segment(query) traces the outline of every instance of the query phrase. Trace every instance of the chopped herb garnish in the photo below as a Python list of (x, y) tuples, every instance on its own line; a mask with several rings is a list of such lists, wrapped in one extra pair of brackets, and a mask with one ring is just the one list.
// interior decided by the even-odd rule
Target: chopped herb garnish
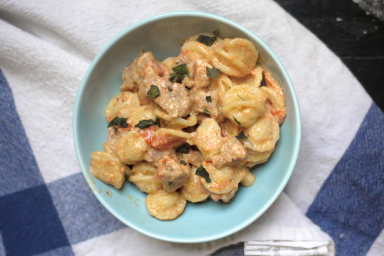
[(263, 78), (262, 79), (260, 86), (261, 87), (266, 86), (265, 78), (264, 77), (264, 73), (262, 73)]
[(125, 128), (128, 127), (127, 120), (127, 118), (124, 118), (116, 117), (109, 123), (108, 127), (117, 126)]
[(254, 145), (253, 144), (245, 134), (242, 130), (240, 133), (241, 134), (239, 134), (235, 137), (239, 140), (247, 140), (250, 144)]
[(189, 75), (189, 71), (187, 65), (185, 64), (181, 64), (177, 66), (176, 66), (173, 68), (172, 69), (175, 73), (185, 75)]
[(241, 123), (233, 116), (235, 122), (240, 126), (241, 126)]
[(175, 152), (178, 153), (176, 152), (183, 153), (188, 153), (189, 151), (190, 145), (187, 143), (185, 143), (181, 145), (177, 147), (176, 146)]
[(168, 187), (170, 187), (172, 184), (172, 182), (167, 182), (166, 185)]
[(136, 125), (134, 126), (141, 129), (145, 129), (151, 126), (158, 125), (160, 128), (160, 121), (158, 117), (157, 116), (156, 120), (149, 119), (147, 120), (142, 120)]
[(181, 159), (180, 164), (184, 165), (188, 165), (187, 164), (183, 159), (182, 161)]
[(147, 92), (146, 96), (149, 98), (155, 98), (160, 95), (160, 91), (158, 87), (154, 85), (151, 85), (150, 89)]
[(244, 97), (243, 99), (238, 93), (237, 95), (238, 97), (244, 101), (245, 101)]
[(219, 32), (218, 29), (212, 33), (215, 35), (212, 37), (213, 42), (212, 40), (212, 45), (213, 43), (217, 38), (218, 32)]
[(212, 45), (211, 42), (212, 37), (203, 35), (200, 35), (197, 39), (197, 41), (206, 45), (210, 46)]
[(171, 82), (175, 77), (176, 79), (177, 74), (175, 73), (171, 73), (169, 79)]
[(197, 41), (206, 45), (211, 46), (216, 40), (218, 32), (218, 30), (217, 30), (213, 32), (214, 36), (210, 37), (211, 36), (200, 35), (197, 39)]
[(206, 101), (208, 102), (212, 102), (211, 96), (206, 96)]
[(204, 110), (205, 115), (206, 114), (210, 114), (209, 110), (205, 109)]
[(176, 82), (181, 82), (186, 75), (189, 75), (189, 71), (187, 65), (185, 64), (181, 64), (171, 69), (176, 73), (171, 73), (169, 79), (169, 80), (173, 82), (175, 78), (177, 78)]
[(212, 78), (215, 79), (220, 75), (221, 71), (219, 69), (206, 67), (206, 70), (207, 76)]
[(195, 174), (202, 177), (206, 180), (207, 183), (211, 183), (211, 178), (210, 180), (209, 174), (203, 166), (201, 166), (196, 170)]
[(248, 138), (244, 133), (242, 130), (241, 133), (236, 136), (237, 139), (240, 140), (248, 140)]

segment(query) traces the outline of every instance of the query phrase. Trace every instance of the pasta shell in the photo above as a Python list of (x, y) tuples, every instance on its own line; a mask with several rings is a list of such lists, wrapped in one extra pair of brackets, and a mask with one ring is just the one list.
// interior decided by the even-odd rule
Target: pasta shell
[(150, 215), (151, 215), (158, 219), (163, 220), (169, 220), (174, 219), (184, 212), (186, 204), (186, 200), (181, 196), (180, 196), (178, 192), (165, 192), (164, 190), (160, 190), (155, 193), (149, 194), (146, 199), (146, 207)]

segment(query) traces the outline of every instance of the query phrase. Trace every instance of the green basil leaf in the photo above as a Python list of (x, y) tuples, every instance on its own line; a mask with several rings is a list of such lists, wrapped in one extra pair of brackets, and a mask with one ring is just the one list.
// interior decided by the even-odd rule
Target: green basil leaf
[(205, 115), (206, 114), (210, 114), (209, 110), (205, 109), (204, 110)]
[(149, 98), (155, 98), (159, 96), (160, 95), (160, 91), (158, 87), (154, 85), (151, 85), (150, 89), (147, 92), (146, 96)]
[(197, 39), (197, 41), (206, 45), (210, 46), (213, 44), (210, 44), (211, 40), (212, 37), (203, 35), (200, 35)]
[(215, 79), (220, 75), (221, 71), (219, 69), (206, 67), (206, 70), (207, 76), (212, 78)]
[(211, 183), (211, 178), (210, 180), (209, 174), (203, 166), (201, 166), (196, 170), (195, 174), (202, 177), (206, 180), (207, 183)]
[(244, 101), (245, 101), (244, 97), (243, 99), (238, 93), (237, 95), (238, 97)]
[(264, 77), (264, 72), (262, 75), (263, 77), (261, 82), (260, 87), (266, 86), (265, 78)]
[(241, 133), (236, 136), (237, 139), (240, 140), (247, 140), (250, 144), (254, 145), (253, 144), (245, 134), (242, 130)]
[(149, 119), (147, 120), (142, 120), (136, 125), (134, 126), (141, 129), (145, 129), (151, 126), (158, 125), (160, 128), (160, 121), (158, 117), (157, 116), (156, 120)]
[(242, 130), (241, 133), (236, 136), (237, 139), (240, 140), (248, 140), (248, 138), (244, 133)]
[(128, 127), (127, 120), (127, 118), (124, 118), (116, 117), (109, 123), (108, 127), (117, 126), (125, 128)]
[(187, 66), (186, 64), (181, 64), (171, 69), (176, 73), (171, 73), (169, 79), (169, 80), (173, 82), (177, 82), (181, 83), (185, 76), (190, 74)]
[(235, 122), (240, 126), (241, 126), (241, 123), (233, 116)]
[(211, 45), (215, 42), (213, 41), (216, 41), (217, 37), (219, 31), (217, 30), (213, 32), (214, 35), (211, 39), (211, 43), (210, 41)]
[(212, 102), (211, 96), (206, 96), (206, 101), (208, 102)]
[(185, 64), (181, 64), (177, 66), (176, 66), (173, 68), (171, 69), (176, 73), (182, 75), (189, 75), (189, 71), (187, 65)]
[(178, 153), (176, 152), (183, 153), (188, 153), (189, 151), (190, 145), (187, 143), (185, 143), (181, 145), (177, 147), (176, 146), (175, 152)]
[(217, 30), (213, 32), (214, 36), (210, 37), (211, 36), (200, 35), (197, 39), (197, 41), (206, 45), (211, 46), (217, 38), (218, 30)]
[(171, 73), (169, 79), (171, 81), (175, 79), (177, 75), (176, 73)]
[(188, 165), (187, 164), (183, 159), (182, 161), (181, 159), (180, 164), (184, 165)]
[(184, 74), (177, 74), (177, 81), (181, 83), (185, 76)]

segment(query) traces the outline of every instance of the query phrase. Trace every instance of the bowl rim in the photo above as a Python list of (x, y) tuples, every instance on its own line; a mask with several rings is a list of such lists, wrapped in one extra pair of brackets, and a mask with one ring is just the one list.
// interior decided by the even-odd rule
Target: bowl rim
[(126, 225), (141, 233), (153, 238), (169, 242), (184, 243), (196, 243), (212, 241), (228, 236), (246, 227), (252, 223), (257, 219), (274, 203), (285, 187), (289, 180), (296, 164), (299, 152), (301, 140), (301, 120), (299, 106), (294, 88), (290, 78), (284, 66), (269, 46), (255, 34), (242, 26), (230, 20), (220, 16), (208, 13), (191, 11), (179, 11), (166, 13), (150, 17), (137, 22), (124, 29), (110, 40), (100, 51), (94, 59), (86, 72), (78, 89), (74, 105), (73, 118), (73, 136), (76, 154), (83, 176), (87, 180), (86, 168), (87, 164), (80, 157), (78, 126), (78, 118), (80, 110), (80, 102), (83, 97), (86, 85), (94, 68), (108, 51), (108, 49), (124, 36), (128, 33), (137, 28), (150, 22), (166, 18), (178, 17), (182, 16), (199, 17), (214, 19), (226, 24), (232, 26), (248, 35), (262, 45), (281, 71), (287, 82), (289, 90), (292, 96), (293, 113), (297, 116), (295, 126), (296, 139), (293, 146), (293, 157), (288, 168), (287, 174), (272, 196), (264, 206), (247, 220), (242, 222), (228, 230), (224, 232), (206, 237), (194, 239), (172, 238), (149, 232), (133, 224), (128, 220), (123, 218), (111, 207), (105, 202), (101, 195), (92, 189), (90, 184), (88, 184), (92, 192), (103, 206), (115, 217)]

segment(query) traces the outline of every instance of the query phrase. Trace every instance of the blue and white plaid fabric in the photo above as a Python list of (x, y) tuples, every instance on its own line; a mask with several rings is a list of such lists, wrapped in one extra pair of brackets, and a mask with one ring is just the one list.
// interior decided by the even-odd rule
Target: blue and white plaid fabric
[[(60, 74), (60, 70), (68, 71), (67, 65), (73, 64), (76, 68), (74, 78), (79, 77), (97, 52), (116, 32), (141, 19), (166, 11), (191, 10), (210, 12), (221, 15), (240, 23), (262, 37), (276, 52), (286, 66), (295, 85), (302, 111), (303, 129), (303, 145), (295, 172), (285, 191), (302, 212), (334, 240), (337, 255), (384, 255), (384, 114), (367, 96), (353, 77), (330, 51), (274, 3), (267, 0), (239, 4), (244, 13), (234, 10), (226, 3), (227, 8), (204, 1), (197, 1), (193, 4), (180, 1), (169, 3), (146, 2), (136, 5), (124, 4), (123, 8), (117, 3), (111, 4), (98, 0), (99, 6), (92, 8), (85, 4), (76, 6), (86, 17), (81, 21), (92, 20), (94, 26), (100, 18), (106, 28), (110, 28), (105, 20), (112, 20), (111, 24), (117, 27), (108, 34), (108, 30), (99, 25), (106, 35), (98, 45), (99, 31), (81, 31), (84, 27), (76, 26), (77, 19), (61, 16), (61, 20), (68, 18), (64, 23), (54, 22), (62, 10), (71, 11), (71, 5), (53, 3), (40, 6), (39, 2), (27, 1), (22, 4), (11, 1), (0, 2), (0, 69), (0, 120), (0, 255), (86, 255), (92, 240), (100, 239), (104, 246), (112, 248), (120, 235), (120, 231), (129, 229), (109, 213), (96, 199), (78, 168), (65, 168), (66, 164), (72, 166), (67, 157), (69, 151), (73, 157), (73, 148), (65, 143), (60, 144), (53, 161), (39, 162), (43, 152), (51, 150), (48, 141), (36, 142), (35, 137), (40, 131), (35, 127), (44, 126), (45, 119), (20, 118), (36, 110), (28, 104), (39, 105), (40, 94), (43, 90), (37, 80), (70, 83), (64, 79), (70, 72)], [(215, 255), (243, 255), (243, 244), (239, 243), (216, 251)], [(133, 20), (125, 21), (119, 20), (117, 15), (100, 17), (104, 12), (100, 5), (110, 9), (115, 13), (130, 12)], [(49, 71), (54, 75), (46, 76), (37, 66), (47, 61), (53, 63), (57, 61), (60, 65), (51, 64)], [(183, 245), (169, 243), (166, 251), (158, 252), (158, 255), (166, 255), (173, 250), (179, 250)], [(344, 128), (345, 133), (353, 133), (352, 137), (335, 144)], [(74, 51), (64, 51), (71, 40), (79, 43)], [(325, 120), (328, 112), (344, 112), (331, 120)], [(67, 122), (70, 118), (72, 104), (69, 111), (60, 113)], [(79, 81), (74, 79), (75, 85), (69, 93), (73, 99)], [(133, 244), (126, 254), (139, 255)], [(29, 98), (21, 97), (21, 87), (28, 91)], [(25, 18), (16, 23), (15, 13)], [(315, 159), (318, 152), (323, 153), (323, 160)], [(125, 253), (111, 250), (109, 256)], [(57, 104), (68, 104), (60, 101), (61, 91), (57, 97)], [(351, 97), (344, 105), (338, 105), (346, 97)], [(313, 52), (320, 56), (311, 63)], [(40, 30), (30, 28), (45, 23)], [(278, 23), (272, 32), (270, 27), (274, 22)], [(60, 161), (60, 146), (62, 151), (64, 162)], [(142, 235), (132, 229), (132, 236)], [(64, 37), (66, 41), (61, 46), (58, 42)], [(70, 54), (78, 56), (75, 60), (69, 59)], [(83, 41), (79, 40), (82, 33), (86, 34)], [(71, 129), (71, 124), (65, 124), (65, 129)], [(62, 55), (55, 47), (64, 49)], [(52, 76), (59, 76), (60, 80), (53, 80)], [(154, 6), (152, 11), (147, 10), (147, 6)], [(322, 142), (312, 146), (311, 141)], [(29, 80), (32, 85), (23, 87)], [(55, 46), (44, 44), (44, 40)], [(357, 104), (359, 110), (353, 112)], [(245, 9), (244, 5), (254, 7)], [(61, 54), (53, 56), (54, 51)], [(268, 11), (268, 16), (262, 16)]]
[(0, 71), (0, 125), (0, 255), (73, 255), (71, 245), (104, 234), (126, 227), (108, 212), (96, 199), (89, 188), (82, 174), (78, 173), (51, 183), (45, 183), (37, 165), (36, 161), (24, 129), (17, 112), (11, 90), (2, 72)]

